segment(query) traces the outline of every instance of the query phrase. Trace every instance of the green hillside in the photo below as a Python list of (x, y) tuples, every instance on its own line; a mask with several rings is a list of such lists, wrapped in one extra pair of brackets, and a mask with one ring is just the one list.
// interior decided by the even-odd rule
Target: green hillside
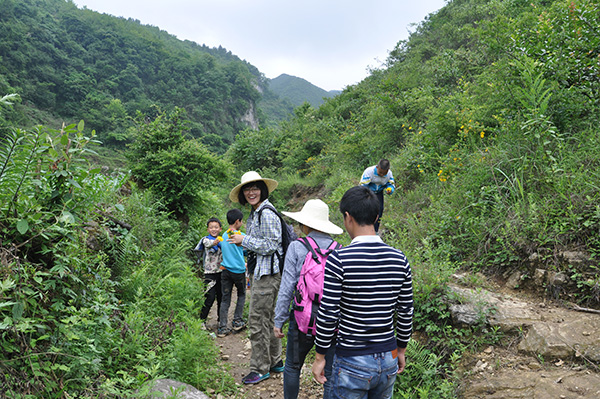
[(19, 123), (50, 122), (54, 120), (77, 121), (83, 118), (89, 127), (96, 130), (101, 140), (108, 145), (120, 146), (130, 140), (131, 118), (135, 117), (137, 111), (150, 115), (156, 115), (155, 105), (166, 110), (178, 106), (185, 109), (190, 122), (189, 133), (202, 141), (215, 151), (223, 153), (239, 131), (249, 126), (264, 123), (268, 115), (260, 111), (261, 92), (267, 92), (268, 107), (274, 113), (286, 108), (275, 99), (269, 99), (266, 79), (258, 70), (223, 48), (210, 48), (188, 41), (182, 41), (157, 27), (141, 25), (137, 20), (119, 18), (76, 7), (70, 0), (0, 0), (0, 93), (18, 93), (24, 102), (4, 118)]
[[(120, 106), (143, 104), (126, 83), (138, 74), (119, 69), (123, 85), (91, 79), (102, 70), (100, 57), (93, 72), (77, 61), (90, 51), (74, 38), (63, 42), (81, 57), (67, 57), (59, 50), (62, 40), (42, 50), (37, 46), (53, 38), (54, 19), (66, 19), (75, 33), (80, 18), (105, 21), (89, 27), (126, 25), (134, 37), (138, 23), (77, 11), (67, 1), (2, 1), (0, 89), (21, 94), (22, 105), (10, 105), (15, 97), (0, 97), (0, 115), (4, 131), (0, 145), (0, 362), (0, 384), (6, 397), (143, 397), (148, 382), (165, 376), (227, 398), (242, 394), (219, 360), (218, 349), (198, 318), (205, 286), (197, 276), (191, 249), (206, 230), (206, 220), (233, 207), (227, 196), (244, 171), (255, 170), (280, 182), (270, 198), (279, 210), (298, 210), (307, 198), (320, 197), (330, 205), (332, 222), (343, 225), (336, 205), (346, 189), (358, 183), (362, 169), (387, 157), (399, 187), (387, 200), (380, 233), (384, 241), (406, 252), (414, 274), (415, 330), (406, 371), (397, 379), (394, 398), (458, 398), (465, 375), (473, 369), (471, 353), (491, 345), (515, 346), (515, 337), (481, 323), (468, 327), (452, 325), (447, 299), (450, 276), (459, 270), (468, 273), (471, 286), (479, 289), (488, 278), (501, 281), (518, 271), (519, 286), (543, 297), (600, 309), (600, 281), (597, 258), (600, 254), (600, 147), (600, 63), (600, 6), (593, 0), (452, 0), (436, 13), (429, 15), (408, 38), (392, 49), (386, 65), (317, 108), (303, 103), (288, 120), (238, 134), (221, 157), (188, 134), (195, 112), (208, 112), (208, 104), (169, 103), (165, 93), (161, 110), (136, 117), (127, 153), (127, 172), (106, 172), (87, 161), (97, 147), (88, 125), (101, 129), (100, 119), (58, 129), (30, 126), (55, 109), (70, 115), (77, 100), (101, 98), (112, 90), (124, 96)], [(234, 132), (234, 119), (255, 96), (244, 89), (227, 105), (222, 94), (237, 92), (237, 84), (221, 82), (209, 97), (230, 111), (213, 110), (215, 132)], [(208, 73), (240, 78), (255, 76), (246, 64), (199, 52), (192, 56), (204, 60)], [(596, 373), (598, 367), (581, 356), (569, 363)], [(184, 61), (191, 43), (178, 43), (182, 71), (189, 71)], [(565, 278), (532, 283), (537, 271)], [(72, 83), (66, 92), (51, 90), (62, 78)], [(581, 254), (576, 264), (565, 258), (568, 252)], [(25, 74), (23, 66), (36, 66), (37, 74)], [(146, 87), (170, 87), (158, 79)], [(40, 106), (30, 106), (32, 96), (39, 96)], [(47, 34), (46, 40), (20, 40)], [(338, 240), (346, 245), (351, 240), (343, 234)], [(58, 57), (38, 66), (34, 61)], [(155, 37), (166, 35), (155, 28)], [(231, 68), (240, 74), (226, 75)]]
[(289, 100), (295, 108), (301, 105), (305, 102), (308, 102), (312, 107), (317, 107), (324, 103), (324, 98), (330, 98), (340, 93), (336, 91), (329, 92), (314, 85), (304, 79), (293, 76), (283, 74), (268, 81), (268, 87), (281, 98)]

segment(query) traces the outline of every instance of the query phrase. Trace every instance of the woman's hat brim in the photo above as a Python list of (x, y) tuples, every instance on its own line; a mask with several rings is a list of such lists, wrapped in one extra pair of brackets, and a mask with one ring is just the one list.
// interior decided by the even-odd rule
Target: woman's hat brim
[(239, 202), (238, 198), (240, 189), (245, 185), (249, 183), (255, 182), (262, 181), (266, 184), (269, 194), (278, 186), (278, 182), (276, 180), (267, 178), (262, 178), (256, 171), (251, 171), (244, 174), (241, 179), (241, 183), (234, 187), (231, 191), (229, 195), (229, 199), (233, 202)]

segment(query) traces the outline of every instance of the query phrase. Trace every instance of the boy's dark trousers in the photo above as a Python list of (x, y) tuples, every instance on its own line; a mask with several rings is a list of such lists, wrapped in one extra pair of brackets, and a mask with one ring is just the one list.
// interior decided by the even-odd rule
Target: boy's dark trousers
[(217, 302), (217, 313), (218, 321), (220, 318), (220, 311), (222, 299), (221, 277), (221, 273), (213, 273), (211, 274), (205, 274), (204, 279), (205, 287), (212, 283), (210, 282), (215, 282), (212, 288), (205, 293), (205, 299), (203, 307), (201, 311), (200, 318), (205, 321), (216, 298)]
[(381, 219), (383, 214), (384, 200), (384, 192), (382, 189), (382, 191), (375, 193), (380, 205), (379, 217), (376, 222), (374, 226), (375, 227), (375, 231), (378, 232), (380, 224)]
[(227, 327), (228, 313), (232, 296), (233, 288), (235, 285), (237, 292), (237, 301), (234, 313), (233, 321), (241, 322), (243, 317), (243, 313), (245, 301), (246, 289), (246, 277), (245, 273), (234, 273), (226, 269), (221, 272), (222, 302), (220, 312), (220, 318), (219, 327)]

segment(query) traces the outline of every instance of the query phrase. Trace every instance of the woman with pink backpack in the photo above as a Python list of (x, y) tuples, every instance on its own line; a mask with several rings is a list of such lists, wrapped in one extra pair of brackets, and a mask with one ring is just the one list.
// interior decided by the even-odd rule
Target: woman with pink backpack
[[(288, 336), (284, 369), (284, 399), (297, 399), (299, 391), (300, 373), (306, 357), (314, 345), (315, 332), (314, 328), (319, 304), (323, 289), (323, 270), (327, 256), (333, 251), (341, 247), (331, 236), (331, 234), (341, 234), (344, 230), (329, 221), (329, 206), (319, 199), (312, 199), (307, 201), (300, 212), (281, 212), (286, 216), (300, 223), (300, 231), (307, 236), (294, 241), (289, 246), (286, 254), (282, 278), (275, 310), (274, 334), (278, 338), (283, 338), (282, 326), (289, 320)], [(330, 374), (335, 349), (333, 344), (326, 357), (325, 375)], [(325, 383), (323, 399), (328, 399), (330, 395), (330, 385)], [(290, 304), (293, 299), (293, 304), (290, 312)]]

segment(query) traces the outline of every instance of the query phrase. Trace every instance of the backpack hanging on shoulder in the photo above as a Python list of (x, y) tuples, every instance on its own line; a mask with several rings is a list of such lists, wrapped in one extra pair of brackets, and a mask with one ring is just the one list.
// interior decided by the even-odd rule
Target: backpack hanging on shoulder
[[(268, 209), (275, 213), (280, 220), (282, 237), (282, 243), (283, 253), (279, 254), (276, 249), (275, 253), (277, 256), (279, 261), (280, 273), (284, 272), (283, 271), (284, 261), (287, 250), (290, 243), (298, 238), (298, 237), (294, 230), (292, 225), (286, 223), (282, 215), (272, 206), (267, 204), (257, 212), (258, 222), (260, 225), (262, 212), (264, 209)], [(271, 265), (274, 263), (272, 261)]]
[(296, 287), (296, 291), (293, 302), (293, 307), (294, 315), (299, 331), (312, 336), (316, 336), (316, 320), (318, 312), (318, 308), (323, 294), (324, 276), (324, 269), (326, 260), (330, 253), (342, 247), (334, 239), (327, 249), (321, 249), (312, 237), (307, 237), (298, 239), (309, 251), (307, 254), (300, 272), (300, 277)]

